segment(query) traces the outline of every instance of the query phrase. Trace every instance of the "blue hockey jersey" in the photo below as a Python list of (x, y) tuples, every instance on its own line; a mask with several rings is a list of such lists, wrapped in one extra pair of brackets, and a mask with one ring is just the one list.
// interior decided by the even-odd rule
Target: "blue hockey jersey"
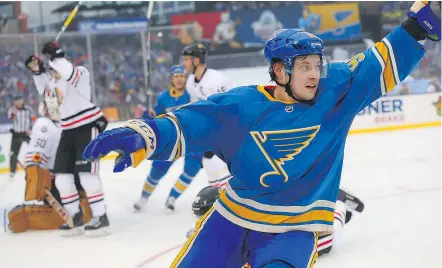
[(167, 90), (166, 90), (159, 95), (157, 100), (157, 104), (154, 108), (156, 115), (164, 114), (165, 113), (170, 112), (179, 107), (190, 102), (190, 96), (186, 90), (182, 92), (175, 90), (173, 87)]
[(251, 86), (239, 87), (228, 92), (211, 96), (208, 100), (199, 101), (182, 107), (155, 120), (159, 134), (157, 148), (150, 159), (177, 159), (186, 153), (212, 151), (226, 162), (233, 177), (215, 204), (215, 208), (219, 213), (232, 222), (245, 228), (263, 232), (278, 233), (292, 230), (315, 231), (333, 231), (333, 213), (339, 187), (343, 162), (345, 141), (352, 122), (360, 110), (389, 91), (409, 74), (424, 55), (424, 47), (407, 33), (401, 25), (391, 33), (373, 47), (355, 56), (347, 63), (331, 63), (328, 67), (328, 77), (320, 80), (317, 94), (312, 104), (280, 101), (274, 99), (265, 86)]

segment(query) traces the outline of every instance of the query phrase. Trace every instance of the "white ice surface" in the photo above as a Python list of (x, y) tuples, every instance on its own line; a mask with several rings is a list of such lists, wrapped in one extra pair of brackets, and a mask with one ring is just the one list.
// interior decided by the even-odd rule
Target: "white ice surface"
[[(417, 267), (432, 268), (441, 267), (441, 128), (430, 128), (425, 129), (349, 136), (347, 143), (342, 185), (365, 201), (366, 208), (363, 213), (354, 217), (350, 224), (345, 227), (340, 247), (318, 260), (315, 268), (392, 267), (413, 268)], [(191, 213), (190, 205), (199, 189), (206, 185), (204, 172), (200, 172), (193, 183), (177, 203), (177, 211), (169, 216), (164, 209), (165, 198), (182, 169), (182, 161), (177, 162), (163, 180), (142, 213), (133, 213), (132, 206), (139, 196), (145, 177), (151, 165), (147, 161), (136, 169), (131, 169), (120, 174), (112, 174), (112, 162), (106, 161), (101, 164), (101, 170), (112, 234), (108, 236), (99, 238), (74, 237), (68, 238), (60, 237), (56, 231), (36, 231), (19, 234), (4, 233), (0, 229), (0, 267), (10, 268), (35, 267), (73, 267), (152, 267), (157, 268), (168, 267), (179, 249), (169, 250), (185, 242), (185, 234), (195, 221)], [(11, 182), (7, 175), (0, 175), (0, 208), (11, 207), (23, 201), (24, 177), (20, 172)]]

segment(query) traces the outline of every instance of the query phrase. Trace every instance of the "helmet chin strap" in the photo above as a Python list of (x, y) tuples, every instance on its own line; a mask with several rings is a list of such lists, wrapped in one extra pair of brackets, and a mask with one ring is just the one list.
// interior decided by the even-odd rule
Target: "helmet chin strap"
[(303, 102), (294, 96), (292, 91), (290, 87), (291, 80), (291, 76), (288, 72), (287, 74), (289, 75), (289, 81), (285, 84), (279, 83), (276, 78), (275, 81), (275, 83), (280, 86), (285, 88), (285, 92), (289, 95), (288, 96), (299, 102)]
[(193, 69), (192, 74), (195, 74), (196, 70), (198, 66), (199, 65), (195, 65), (194, 62), (194, 58), (196, 57), (192, 57), (192, 65)]

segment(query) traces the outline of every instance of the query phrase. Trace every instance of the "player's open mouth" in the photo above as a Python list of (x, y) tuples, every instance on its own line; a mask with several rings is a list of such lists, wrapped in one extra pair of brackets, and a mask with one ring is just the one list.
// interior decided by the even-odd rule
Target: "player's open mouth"
[(317, 85), (315, 84), (309, 84), (311, 85), (306, 85), (306, 89), (307, 88), (311, 90), (316, 90)]

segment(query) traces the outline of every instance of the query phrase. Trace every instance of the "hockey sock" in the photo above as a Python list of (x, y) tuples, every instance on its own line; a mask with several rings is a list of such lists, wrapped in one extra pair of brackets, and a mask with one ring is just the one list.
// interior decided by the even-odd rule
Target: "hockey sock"
[(144, 184), (144, 185), (142, 193), (142, 197), (144, 198), (148, 198), (153, 192), (157, 186), (159, 182), (159, 180), (154, 179), (149, 175), (146, 180)]
[(70, 216), (73, 216), (80, 211), (79, 203), (79, 194), (75, 186), (74, 179), (74, 174), (60, 173), (56, 175), (55, 184), (60, 194), (61, 201), (64, 207)]
[(169, 196), (171, 196), (175, 198), (176, 199), (185, 191), (191, 182), (193, 178), (193, 176), (189, 176), (186, 172), (183, 172), (180, 176), (179, 178), (172, 189)]
[(106, 211), (103, 192), (100, 178), (97, 174), (93, 174), (88, 172), (79, 172), (80, 182), (86, 193), (93, 217), (98, 217), (104, 215)]

